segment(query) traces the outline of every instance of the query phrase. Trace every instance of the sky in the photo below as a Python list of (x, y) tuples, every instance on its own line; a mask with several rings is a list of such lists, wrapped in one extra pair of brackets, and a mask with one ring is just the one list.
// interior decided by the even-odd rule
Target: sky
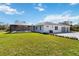
[(74, 24), (79, 23), (79, 4), (77, 3), (0, 3), (0, 22), (2, 22), (11, 24), (15, 22), (16, 21), (25, 21), (27, 23), (31, 24), (35, 24), (41, 22), (47, 22), (45, 21), (56, 23), (66, 21), (72, 21)]

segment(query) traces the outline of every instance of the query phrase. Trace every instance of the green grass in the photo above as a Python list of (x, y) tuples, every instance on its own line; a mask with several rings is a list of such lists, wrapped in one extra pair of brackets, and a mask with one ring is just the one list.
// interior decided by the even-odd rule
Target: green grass
[(0, 55), (3, 56), (54, 56), (52, 55), (57, 56), (64, 55), (65, 56), (69, 56), (67, 55), (74, 56), (72, 55), (76, 56), (79, 55), (79, 41), (77, 40), (73, 40), (66, 38), (59, 37), (51, 35), (44, 34), (34, 33), (20, 33), (10, 34), (6, 34), (2, 32), (0, 34)]

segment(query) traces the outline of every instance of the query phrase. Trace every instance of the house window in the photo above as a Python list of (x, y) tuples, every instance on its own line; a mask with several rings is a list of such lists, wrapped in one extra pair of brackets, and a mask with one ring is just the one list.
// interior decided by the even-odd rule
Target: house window
[(55, 30), (58, 30), (58, 26), (55, 26)]
[(48, 27), (50, 26), (45, 26)]
[(37, 31), (37, 26), (36, 29)]
[(40, 29), (41, 31), (41, 27), (40, 25)]

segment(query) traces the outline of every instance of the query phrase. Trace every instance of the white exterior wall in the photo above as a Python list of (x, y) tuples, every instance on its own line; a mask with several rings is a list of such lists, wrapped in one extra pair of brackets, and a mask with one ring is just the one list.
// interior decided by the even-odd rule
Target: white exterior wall
[[(68, 32), (70, 32), (70, 26), (66, 26), (64, 27), (68, 28)], [(67, 30), (67, 29), (66, 28), (66, 30)]]
[[(61, 26), (58, 26), (58, 29), (59, 30), (55, 30), (55, 26), (57, 26), (57, 25), (44, 25), (44, 32), (49, 33), (50, 30), (52, 30), (54, 34), (55, 33), (61, 32)], [(50, 27), (47, 27), (48, 26)]]
[[(49, 33), (50, 29), (51, 31), (52, 29), (53, 33), (61, 33), (62, 31), (62, 27), (68, 28), (68, 32), (70, 32), (70, 26), (60, 25), (45, 25), (41, 26), (41, 27), (41, 31), (39, 26), (37, 26), (38, 28), (37, 27), (36, 32), (47, 33)], [(58, 26), (58, 30), (55, 30), (55, 26)], [(48, 27), (47, 28), (47, 26), (48, 26)]]
[[(41, 25), (39, 26), (35, 26), (38, 28), (34, 30), (37, 32), (41, 32), (42, 33), (44, 29), (43, 25), (42, 27)], [(40, 31), (40, 26), (41, 26), (41, 30)]]

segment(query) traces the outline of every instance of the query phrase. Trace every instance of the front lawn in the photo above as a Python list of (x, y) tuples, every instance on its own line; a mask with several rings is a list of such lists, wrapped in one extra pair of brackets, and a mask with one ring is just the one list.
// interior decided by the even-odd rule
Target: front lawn
[(6, 34), (2, 32), (0, 34), (0, 55), (4, 56), (8, 55), (9, 56), (46, 56), (46, 55), (48, 56), (59, 55), (57, 56), (62, 55), (68, 55), (66, 56), (71, 55), (79, 55), (79, 41), (78, 40), (74, 40), (66, 38), (59, 37), (47, 34), (32, 33), (20, 33), (10, 34)]

